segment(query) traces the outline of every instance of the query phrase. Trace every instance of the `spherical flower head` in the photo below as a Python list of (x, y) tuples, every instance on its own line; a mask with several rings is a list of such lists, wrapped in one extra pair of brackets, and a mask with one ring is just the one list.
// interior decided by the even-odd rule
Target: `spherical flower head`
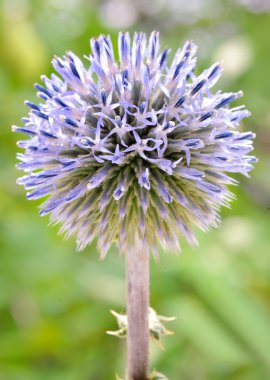
[(227, 174), (239, 172), (247, 176), (256, 158), (248, 155), (252, 148), (253, 133), (236, 131), (241, 120), (250, 114), (243, 106), (229, 108), (230, 103), (242, 96), (242, 92), (226, 93), (212, 91), (223, 70), (218, 62), (197, 76), (194, 72), (196, 64), (196, 45), (190, 41), (177, 51), (171, 63), (167, 61), (169, 50), (160, 51), (158, 32), (153, 32), (148, 40), (144, 33), (135, 33), (132, 42), (129, 33), (119, 33), (118, 44), (119, 61), (115, 60), (110, 37), (102, 35), (95, 39), (91, 39), (91, 52), (87, 69), (77, 56), (69, 52), (62, 58), (54, 57), (52, 64), (58, 75), (53, 74), (50, 78), (42, 76), (43, 85), (35, 84), (42, 102), (38, 105), (25, 101), (30, 110), (28, 117), (23, 119), (25, 126), (13, 128), (30, 136), (28, 140), (19, 141), (18, 146), (25, 149), (24, 154), (17, 154), (20, 161), (18, 167), (27, 173), (17, 181), (27, 189), (27, 199), (48, 198), (41, 206), (40, 215), (49, 214), (52, 222), (61, 224), (61, 232), (65, 232), (67, 237), (76, 236), (79, 251), (89, 244), (97, 237), (100, 252), (103, 257), (113, 242), (117, 242), (122, 253), (139, 238), (155, 253), (159, 241), (166, 249), (179, 250), (179, 234), (192, 244), (197, 243), (193, 231), (195, 225), (204, 230), (219, 224), (219, 210), (222, 205), (227, 205), (232, 197), (227, 185), (237, 183)]

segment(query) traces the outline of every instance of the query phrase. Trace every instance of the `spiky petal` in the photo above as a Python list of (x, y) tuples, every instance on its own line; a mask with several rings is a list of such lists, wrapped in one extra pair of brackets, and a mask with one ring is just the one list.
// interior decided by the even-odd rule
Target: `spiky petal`
[(242, 96), (242, 92), (232, 93), (213, 92), (212, 88), (221, 76), (222, 68), (218, 62), (196, 77), (195, 73), (197, 45), (190, 41), (177, 51), (171, 64), (167, 64), (168, 50), (160, 51), (158, 32), (153, 32), (148, 41), (144, 33), (135, 33), (132, 42), (129, 33), (120, 33), (118, 40), (119, 63), (115, 59), (110, 36), (101, 36), (91, 39), (90, 65), (86, 68), (78, 57), (69, 51), (63, 58), (54, 57), (52, 64), (58, 75), (53, 74), (50, 78), (42, 76), (43, 85), (36, 84), (38, 95), (42, 100), (41, 104), (25, 103), (31, 110), (22, 127), (14, 127), (14, 131), (27, 133), (29, 140), (19, 141), (18, 146), (26, 150), (18, 156), (18, 168), (25, 171), (26, 175), (17, 181), (26, 188), (28, 199), (36, 199), (47, 196), (47, 200), (42, 204), (40, 215), (50, 214), (51, 221), (62, 224), (61, 229), (68, 236), (77, 236), (78, 249), (83, 249), (97, 236), (99, 249), (103, 257), (113, 242), (117, 242), (123, 252), (134, 242), (134, 236), (139, 236), (155, 253), (158, 240), (166, 248), (179, 250), (178, 235), (182, 235), (192, 244), (197, 243), (192, 228), (198, 225), (203, 231), (219, 224), (219, 206), (227, 205), (232, 196), (226, 185), (237, 182), (226, 173), (241, 173), (247, 176), (256, 158), (248, 155), (252, 148), (253, 133), (237, 131), (238, 123), (250, 113), (242, 107), (229, 108), (230, 103)]

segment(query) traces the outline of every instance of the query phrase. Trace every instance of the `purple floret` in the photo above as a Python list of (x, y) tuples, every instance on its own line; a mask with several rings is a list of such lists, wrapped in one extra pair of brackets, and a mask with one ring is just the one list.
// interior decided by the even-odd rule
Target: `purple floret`
[(217, 226), (220, 222), (219, 210), (222, 205), (227, 206), (232, 197), (227, 185), (237, 183), (227, 173), (240, 173), (247, 176), (257, 158), (248, 155), (253, 150), (252, 142), (255, 133), (238, 131), (239, 122), (250, 114), (241, 106), (229, 108), (243, 93), (224, 93), (212, 91), (222, 72), (221, 64), (216, 63), (197, 77), (194, 72), (196, 65), (196, 45), (190, 40), (177, 51), (171, 64), (167, 63), (169, 50), (160, 51), (159, 34), (153, 31), (148, 41), (144, 33), (135, 33), (132, 42), (129, 33), (119, 33), (118, 42), (119, 63), (115, 59), (110, 36), (102, 36), (90, 39), (91, 51), (87, 68), (72, 51), (62, 58), (55, 57), (52, 62), (56, 73), (49, 78), (42, 76), (43, 85), (35, 84), (41, 103), (24, 102), (30, 110), (23, 127), (13, 127), (14, 131), (21, 132), (28, 136), (28, 140), (19, 141), (17, 145), (25, 151), (18, 155), (18, 168), (27, 173), (17, 181), (27, 189), (27, 199), (48, 198), (41, 206), (40, 215), (49, 214), (52, 222), (61, 224), (61, 232), (77, 238), (78, 249), (83, 249), (96, 237), (100, 252), (103, 257), (113, 242), (118, 243), (122, 252), (136, 242), (134, 237), (139, 236), (155, 253), (158, 241), (167, 249), (180, 250), (178, 236), (182, 234), (191, 245), (197, 243), (192, 229), (197, 226), (204, 230)]

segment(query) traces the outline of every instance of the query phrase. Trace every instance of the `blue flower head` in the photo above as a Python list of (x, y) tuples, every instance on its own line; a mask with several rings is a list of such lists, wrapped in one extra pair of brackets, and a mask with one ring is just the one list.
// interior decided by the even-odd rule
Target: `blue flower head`
[(204, 230), (219, 224), (219, 211), (221, 206), (227, 205), (233, 196), (226, 186), (237, 182), (227, 174), (239, 172), (247, 176), (256, 158), (248, 155), (252, 148), (253, 133), (236, 131), (240, 121), (250, 114), (243, 106), (229, 108), (230, 103), (242, 96), (242, 92), (226, 93), (212, 91), (223, 70), (218, 62), (197, 76), (193, 73), (196, 65), (196, 45), (190, 41), (177, 51), (171, 63), (167, 61), (169, 50), (160, 51), (158, 32), (153, 32), (148, 41), (145, 34), (135, 32), (132, 43), (129, 33), (119, 33), (118, 44), (119, 61), (115, 60), (110, 37), (102, 35), (95, 39), (91, 39), (91, 52), (87, 68), (76, 55), (69, 51), (63, 58), (54, 57), (52, 64), (58, 75), (42, 76), (43, 85), (35, 84), (41, 103), (24, 102), (31, 109), (22, 127), (14, 127), (14, 131), (26, 133), (30, 138), (17, 143), (25, 152), (18, 154), (18, 167), (27, 173), (17, 181), (27, 189), (27, 199), (48, 198), (41, 206), (40, 215), (50, 214), (51, 222), (61, 223), (61, 232), (65, 232), (67, 237), (76, 236), (79, 251), (97, 238), (100, 252), (103, 257), (113, 242), (118, 242), (121, 252), (125, 250), (140, 237), (155, 253), (158, 241), (166, 248), (179, 250), (179, 233), (192, 244), (197, 243), (192, 229), (197, 226)]

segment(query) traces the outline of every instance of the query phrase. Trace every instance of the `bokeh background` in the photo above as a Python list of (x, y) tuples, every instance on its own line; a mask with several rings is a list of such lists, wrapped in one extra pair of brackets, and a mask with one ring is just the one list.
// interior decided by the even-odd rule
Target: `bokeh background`
[(23, 104), (24, 99), (35, 101), (34, 82), (40, 82), (41, 73), (51, 74), (50, 62), (54, 54), (63, 55), (66, 50), (72, 50), (81, 57), (89, 52), (89, 37), (104, 33), (110, 33), (115, 44), (118, 30), (160, 30), (163, 47), (171, 47), (174, 51), (187, 39), (193, 39), (199, 46), (199, 71), (217, 59), (223, 61), (225, 71), (219, 86), (224, 91), (244, 90), (245, 96), (242, 100), (253, 115), (243, 123), (243, 130), (254, 130), (257, 135), (255, 148), (259, 161), (250, 179), (240, 178), (240, 186), (233, 189), (237, 196), (230, 209), (223, 209), (223, 227), (207, 234), (198, 232), (200, 248), (194, 251), (183, 242), (183, 253), (179, 256), (160, 252), (160, 261), (151, 265), (151, 303), (160, 314), (177, 316), (177, 320), (169, 325), (176, 335), (164, 339), (164, 352), (156, 344), (151, 344), (151, 367), (165, 373), (170, 380), (270, 380), (270, 155), (270, 0), (134, 0), (46, 0), (0, 0), (0, 285), (0, 380), (98, 380), (113, 379), (116, 372), (123, 377), (125, 365), (125, 342), (106, 335), (104, 331), (116, 329), (116, 323), (108, 310), (125, 311), (124, 261), (114, 248), (104, 262), (100, 261), (94, 244), (80, 254), (76, 254), (74, 241), (64, 241), (57, 234), (57, 227), (48, 227), (48, 219), (38, 217), (38, 201), (30, 202), (26, 200), (24, 190), (16, 184), (16, 178), (23, 173), (16, 172), (16, 141), (20, 136), (11, 133), (11, 124), (20, 124), (20, 119), (27, 111)]

